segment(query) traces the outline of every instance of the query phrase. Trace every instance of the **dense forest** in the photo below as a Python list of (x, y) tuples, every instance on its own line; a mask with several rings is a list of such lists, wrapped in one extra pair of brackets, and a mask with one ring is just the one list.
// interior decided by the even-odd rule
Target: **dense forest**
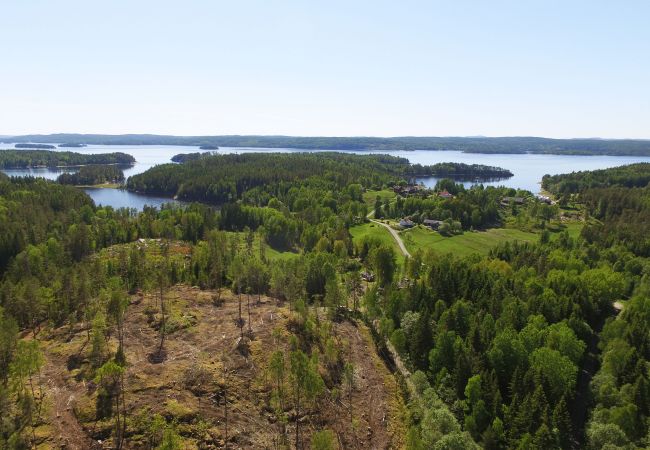
[(57, 182), (62, 184), (77, 185), (82, 185), (86, 186), (91, 185), (95, 185), (107, 183), (123, 183), (125, 179), (122, 169), (116, 165), (89, 165), (83, 166), (76, 172), (72, 173), (63, 173), (57, 178)]
[(576, 172), (551, 176), (546, 174), (542, 180), (542, 187), (553, 194), (560, 195), (572, 194), (583, 192), (588, 189), (597, 188), (605, 188), (613, 186), (628, 187), (646, 187), (650, 181), (650, 163), (639, 163), (608, 169)]
[[(624, 181), (578, 188), (566, 208), (576, 209), (581, 218), (579, 235), (549, 223), (561, 207), (542, 204), (528, 193), (478, 186), (467, 190), (447, 179), (439, 185), (455, 198), (413, 197), (375, 205), (375, 213), (429, 217), (447, 212), (464, 227), (473, 227), (474, 210), (487, 223), (531, 224), (538, 232), (538, 243), (503, 243), (484, 256), (455, 257), (428, 249), (399, 262), (394, 248), (370, 236), (354, 242), (349, 231), (370, 212), (363, 194), (369, 189), (386, 189), (403, 176), (408, 165), (400, 158), (294, 154), (215, 156), (183, 164), (159, 166), (136, 178), (130, 187), (198, 198), (214, 180), (224, 183), (210, 189), (209, 200), (223, 202), (219, 211), (200, 204), (133, 211), (96, 207), (83, 192), (45, 180), (0, 178), (0, 235), (3, 275), (0, 284), (0, 394), (4, 420), (0, 422), (0, 447), (26, 448), (38, 441), (45, 411), (40, 381), (69, 341), (80, 344), (59, 369), (70, 374), (67, 383), (84, 382), (74, 418), (87, 425), (83, 432), (116, 448), (181, 448), (181, 440), (197, 446), (254, 447), (250, 436), (269, 432), (272, 448), (545, 449), (646, 449), (650, 411), (650, 244), (650, 188), (625, 186)], [(177, 368), (178, 360), (169, 357), (177, 336), (194, 340), (198, 320), (218, 320), (226, 296), (235, 318), (208, 333), (215, 336), (234, 331), (239, 351), (253, 352), (251, 362), (265, 369), (247, 391), (264, 410), (246, 434), (227, 421), (239, 420), (232, 391), (243, 385), (237, 367), (210, 372), (200, 366), (175, 373), (179, 383), (157, 402), (142, 404), (142, 393), (171, 387), (143, 388), (143, 379), (157, 367)], [(403, 440), (381, 441), (383, 420), (372, 417), (374, 405), (362, 409), (354, 400), (369, 395), (354, 385), (363, 381), (358, 372), (369, 353), (355, 356), (345, 325), (372, 327), (376, 345), (394, 365), (401, 389), (392, 394), (405, 400)], [(262, 340), (265, 349), (255, 354), (255, 341), (247, 338), (255, 308), (264, 308), (263, 295), (286, 302), (287, 321)], [(188, 316), (188, 302), (172, 308), (184, 286), (195, 286), (191, 296), (208, 293), (210, 311)], [(626, 169), (640, 176), (650, 171), (648, 165), (613, 169), (594, 176), (615, 181)], [(134, 352), (144, 331), (157, 338), (149, 355)], [(202, 406), (191, 412), (168, 397), (184, 393)], [(522, 204), (501, 204), (501, 196), (524, 198)], [(210, 343), (209, 354), (226, 353), (214, 339)], [(586, 174), (575, 174), (563, 180), (580, 184)], [(333, 404), (339, 422), (326, 416)], [(249, 367), (248, 359), (238, 356), (241, 367)], [(363, 282), (361, 272), (375, 275)]]
[(33, 142), (60, 143), (64, 142), (109, 145), (164, 145), (285, 148), (331, 150), (453, 150), (471, 153), (538, 153), (557, 154), (650, 156), (650, 140), (568, 139), (554, 139), (535, 137), (393, 137), (389, 138), (369, 137), (303, 137), (281, 136), (176, 136), (137, 134), (123, 135), (75, 134), (52, 134), (50, 135), (31, 135), (10, 137), (11, 142)]
[(120, 152), (101, 154), (83, 154), (74, 152), (62, 151), (32, 150), (0, 150), (0, 168), (9, 169), (13, 169), (35, 167), (52, 167), (75, 166), (90, 164), (120, 164), (129, 165), (135, 163), (135, 159), (133, 156)]

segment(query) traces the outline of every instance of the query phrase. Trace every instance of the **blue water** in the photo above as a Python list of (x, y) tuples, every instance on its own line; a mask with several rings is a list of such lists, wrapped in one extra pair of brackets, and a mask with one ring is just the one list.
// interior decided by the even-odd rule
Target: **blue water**
[[(501, 185), (529, 190), (535, 193), (539, 192), (541, 179), (544, 174), (557, 174), (583, 170), (591, 170), (600, 169), (638, 162), (650, 162), (650, 157), (600, 156), (549, 155), (527, 154), (474, 154), (455, 151), (429, 151), (425, 150), (401, 151), (349, 151), (345, 153), (367, 154), (371, 153), (392, 155), (407, 158), (411, 163), (432, 164), (443, 162), (455, 162), (496, 166), (508, 169), (515, 175), (509, 179), (484, 183), (486, 185)], [(171, 157), (180, 153), (190, 153), (200, 151), (196, 146), (170, 146), (158, 145), (136, 146), (91, 145), (82, 148), (64, 149), (81, 153), (98, 153), (121, 152), (133, 155), (137, 163), (124, 171), (126, 177), (143, 172), (156, 165), (171, 162)], [(129, 207), (141, 210), (144, 205), (158, 206), (171, 200), (155, 196), (137, 194), (115, 189), (85, 189), (97, 204), (108, 205), (115, 207)], [(3, 170), (9, 175), (18, 176), (31, 175), (55, 180), (61, 172), (70, 170), (28, 169), (26, 170)], [(217, 152), (222, 154), (235, 153), (276, 152), (301, 152), (307, 150), (256, 148), (232, 148), (222, 147)], [(418, 179), (428, 186), (434, 186), (438, 178), (429, 177)], [(11, 144), (0, 148), (12, 148)]]

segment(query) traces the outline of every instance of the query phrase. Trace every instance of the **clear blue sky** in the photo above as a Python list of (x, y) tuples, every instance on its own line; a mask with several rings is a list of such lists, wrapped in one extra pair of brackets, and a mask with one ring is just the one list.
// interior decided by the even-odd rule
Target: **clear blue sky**
[(650, 138), (650, 2), (598, 0), (364, 1), (256, 1), (30, 0), (3, 0), (0, 5), (0, 134), (47, 133), (51, 132), (204, 134), (371, 135), (456, 135)]

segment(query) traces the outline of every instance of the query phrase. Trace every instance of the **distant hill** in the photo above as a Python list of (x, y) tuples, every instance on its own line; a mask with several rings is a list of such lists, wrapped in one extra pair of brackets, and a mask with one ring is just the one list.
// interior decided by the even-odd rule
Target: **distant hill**
[(374, 137), (307, 137), (285, 136), (242, 136), (238, 135), (216, 136), (176, 136), (141, 134), (115, 135), (83, 134), (52, 134), (50, 135), (29, 135), (12, 137), (11, 141), (19, 143), (36, 142), (57, 144), (64, 143), (76, 143), (110, 145), (172, 145), (195, 146), (291, 148), (311, 150), (453, 150), (471, 153), (504, 153), (508, 154), (527, 153), (591, 155), (650, 156), (650, 140), (565, 139), (554, 139), (535, 137), (392, 137), (388, 138)]

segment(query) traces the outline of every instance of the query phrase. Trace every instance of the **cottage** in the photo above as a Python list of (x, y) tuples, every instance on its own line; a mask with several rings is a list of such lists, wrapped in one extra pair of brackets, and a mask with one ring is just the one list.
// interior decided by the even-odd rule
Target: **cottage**
[(397, 185), (393, 186), (393, 191), (398, 194), (405, 197), (410, 195), (414, 195), (419, 193), (424, 190), (424, 186), (415, 184), (411, 184), (403, 186)]
[(444, 190), (439, 193), (438, 192), (438, 196), (442, 198), (449, 199), (453, 198), (454, 196), (446, 190)]
[(427, 219), (426, 218), (423, 222), (424, 225), (432, 229), (433, 230), (437, 230), (443, 222), (439, 220)]
[(403, 228), (412, 228), (415, 224), (413, 221), (407, 218), (404, 218), (400, 220), (399, 225)]
[(551, 205), (555, 204), (554, 203), (551, 199), (550, 197), (546, 196), (539, 194), (541, 195), (537, 195), (537, 199), (541, 202)]

